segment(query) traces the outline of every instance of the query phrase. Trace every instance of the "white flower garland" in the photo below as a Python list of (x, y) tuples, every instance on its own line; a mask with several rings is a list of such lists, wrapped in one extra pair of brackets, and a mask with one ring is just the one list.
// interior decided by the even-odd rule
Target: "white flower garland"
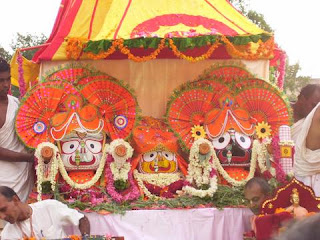
[[(129, 143), (122, 139), (116, 139), (111, 142), (107, 150), (108, 153), (111, 154), (118, 168), (120, 168), (122, 164), (124, 164), (128, 158), (131, 158), (133, 154), (133, 149), (130, 145)], [(127, 150), (125, 156), (122, 157), (117, 155), (115, 150), (116, 148), (117, 147), (121, 145), (123, 145), (125, 146)]]
[(197, 196), (201, 198), (208, 196), (212, 197), (216, 191), (217, 189), (217, 176), (213, 176), (213, 178), (210, 178), (210, 185), (209, 189), (205, 190), (197, 189), (194, 188), (189, 186), (185, 186), (183, 189), (186, 193), (191, 194), (193, 196)]
[(119, 180), (127, 181), (128, 179), (128, 174), (131, 168), (131, 164), (127, 162), (123, 164), (120, 168), (117, 167), (115, 162), (111, 162), (113, 163), (110, 163), (110, 167), (113, 177), (114, 181)]
[[(58, 165), (57, 154), (59, 151), (57, 147), (53, 144), (49, 142), (43, 142), (38, 145), (36, 150), (35, 152), (35, 156), (38, 160), (38, 164), (36, 169), (37, 179), (37, 191), (38, 193), (37, 200), (40, 201), (42, 200), (42, 183), (45, 181), (50, 181), (52, 191), (56, 190), (55, 189), (56, 181), (55, 179), (58, 172)], [(44, 147), (49, 147), (53, 150), (53, 154), (52, 158), (48, 164), (45, 164), (41, 152)], [(44, 175), (45, 169), (45, 168), (50, 169), (49, 175), (46, 179)]]
[(255, 174), (257, 162), (262, 165), (264, 161), (265, 163), (265, 156), (266, 152), (262, 150), (261, 144), (258, 140), (254, 140), (253, 143), (251, 160), (250, 165), (250, 169), (249, 174), (246, 179), (239, 181), (236, 180), (230, 177), (228, 173), (225, 171), (215, 153), (213, 154), (213, 158), (215, 166), (218, 171), (227, 182), (234, 186), (243, 186), (249, 180), (254, 177), (254, 172)]
[(158, 186), (162, 188), (171, 184), (172, 183), (182, 179), (182, 177), (180, 173), (164, 173), (152, 174), (140, 173), (136, 170), (134, 170), (134, 176), (137, 181), (139, 186), (143, 191), (146, 196), (151, 199), (153, 199), (152, 198), (157, 200), (160, 199), (164, 199), (161, 197), (159, 197), (152, 194), (146, 187), (143, 182), (147, 182), (154, 185)]
[(107, 155), (108, 154), (107, 151), (109, 147), (107, 144), (106, 144), (103, 150), (103, 154), (100, 161), (98, 169), (97, 169), (95, 174), (91, 180), (85, 183), (81, 184), (74, 182), (69, 176), (65, 168), (62, 160), (60, 155), (58, 155), (58, 159), (59, 167), (60, 172), (63, 178), (70, 186), (74, 188), (84, 190), (82, 189), (87, 189), (93, 186), (100, 178), (104, 169), (106, 161)]
[[(189, 186), (185, 186), (183, 189), (186, 193), (203, 198), (203, 197), (208, 196), (213, 196), (217, 189), (217, 178), (218, 177), (214, 176), (210, 179), (210, 174), (213, 169), (215, 169), (214, 163), (209, 161), (215, 153), (213, 146), (211, 142), (207, 140), (202, 138), (195, 141), (192, 146), (190, 152), (188, 170), (187, 181), (191, 183), (195, 182), (196, 185), (199, 189), (203, 184), (208, 184), (210, 185), (209, 189), (205, 190), (197, 189), (193, 187)], [(200, 145), (206, 143), (210, 148), (209, 152), (204, 160), (199, 160), (199, 151)]]
[[(210, 174), (210, 173), (215, 167), (213, 162), (212, 164), (209, 160), (213, 157), (214, 149), (211, 142), (207, 140), (202, 138), (195, 141), (192, 146), (190, 152), (188, 170), (188, 174), (187, 179), (191, 184), (194, 180), (198, 188), (199, 187), (200, 187), (204, 184), (209, 184), (210, 178), (209, 180)], [(204, 143), (208, 144), (210, 148), (210, 152), (206, 156), (206, 160), (205, 158), (202, 162), (199, 158), (199, 148), (201, 144), (203, 144)]]

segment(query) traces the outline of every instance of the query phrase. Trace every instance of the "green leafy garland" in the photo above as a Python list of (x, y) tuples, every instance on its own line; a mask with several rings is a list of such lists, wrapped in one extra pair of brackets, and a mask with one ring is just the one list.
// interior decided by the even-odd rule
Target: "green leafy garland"
[[(218, 35), (206, 35), (202, 36), (183, 38), (172, 38), (179, 51), (185, 51), (189, 49), (197, 48), (205, 46), (209, 44), (213, 44), (221, 37)], [(148, 37), (144, 38), (140, 38), (130, 39), (124, 40), (124, 46), (131, 48), (145, 48), (143, 49), (152, 48), (157, 48), (162, 38), (153, 38)], [(272, 35), (264, 33), (256, 35), (241, 36), (227, 37), (229, 41), (235, 45), (246, 45), (250, 42), (256, 43), (260, 40), (265, 43)], [(89, 52), (96, 54), (106, 51), (111, 47), (113, 40), (109, 40), (103, 39), (104, 40), (92, 41), (88, 41), (83, 51), (88, 53)], [(166, 41), (167, 48), (169, 45), (168, 41)]]
[[(93, 211), (98, 212), (105, 211), (116, 214), (120, 214), (124, 215), (126, 211), (131, 210), (154, 209), (183, 209), (207, 207), (215, 207), (221, 209), (227, 207), (245, 207), (244, 202), (243, 188), (235, 187), (224, 186), (220, 185), (217, 190), (213, 197), (201, 198), (187, 195), (179, 196), (173, 199), (167, 199), (155, 200), (151, 199), (145, 200), (141, 198), (135, 201), (131, 202), (124, 202), (123, 204), (119, 204), (113, 201), (108, 203), (102, 203), (98, 205), (92, 207), (90, 203), (81, 202), (79, 199), (71, 203), (65, 202), (69, 207), (81, 210), (82, 211)], [(65, 201), (60, 198), (62, 197), (56, 195), (60, 201)]]

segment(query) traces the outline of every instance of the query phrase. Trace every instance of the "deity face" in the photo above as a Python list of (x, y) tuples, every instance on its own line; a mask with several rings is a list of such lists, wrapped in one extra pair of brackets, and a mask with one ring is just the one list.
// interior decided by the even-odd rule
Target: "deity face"
[(71, 134), (67, 135), (64, 139), (60, 141), (61, 151), (61, 157), (64, 164), (66, 170), (96, 170), (98, 167), (102, 156), (103, 144), (104, 137), (103, 134), (83, 134), (76, 132), (72, 132)]
[(294, 205), (299, 205), (299, 200), (300, 202), (299, 198), (299, 195), (295, 194), (292, 194), (292, 200), (291, 200)]
[(176, 157), (174, 153), (166, 151), (151, 151), (153, 152), (149, 152), (142, 155), (142, 158), (139, 164), (139, 168), (140, 172), (145, 173), (172, 173), (177, 171), (177, 166), (178, 168)]
[(214, 147), (217, 155), (222, 165), (227, 165), (231, 164), (241, 166), (246, 166), (250, 163), (251, 155), (252, 139), (246, 135), (236, 132), (232, 129), (224, 133), (221, 137), (213, 138), (212, 141)]

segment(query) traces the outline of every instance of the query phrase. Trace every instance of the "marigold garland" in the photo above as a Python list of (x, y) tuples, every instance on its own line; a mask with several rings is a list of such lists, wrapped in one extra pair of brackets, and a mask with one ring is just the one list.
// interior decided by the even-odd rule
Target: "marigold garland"
[(95, 54), (91, 52), (86, 52), (85, 55), (86, 56), (90, 58), (90, 59), (99, 60), (97, 59), (102, 59), (106, 58), (115, 52), (117, 47), (119, 43), (119, 40), (116, 40), (112, 42), (112, 44), (107, 51), (98, 53), (99, 54)]
[[(136, 56), (130, 52), (130, 48), (124, 45), (124, 39), (118, 39), (114, 40), (110, 46), (107, 51), (102, 51), (97, 54), (91, 52), (87, 52), (83, 53), (87, 40), (83, 40), (78, 38), (69, 38), (67, 41), (66, 53), (67, 59), (74, 59), (76, 60), (80, 58), (82, 54), (84, 58), (85, 57), (92, 59), (103, 59), (108, 57), (118, 49), (122, 53), (128, 56), (128, 59), (138, 62), (142, 62), (151, 60), (155, 59), (159, 54), (166, 46), (166, 43), (168, 39), (168, 44), (171, 49), (176, 57), (192, 62), (197, 62), (203, 60), (208, 59), (219, 46), (224, 43), (229, 54), (233, 57), (238, 58), (242, 58), (246, 59), (251, 60), (262, 58), (271, 58), (273, 53), (274, 45), (274, 40), (272, 37), (265, 42), (260, 39), (258, 42), (259, 45), (254, 54), (251, 48), (252, 43), (250, 42), (246, 45), (236, 45), (229, 41), (226, 36), (221, 36), (220, 39), (218, 37), (214, 43), (215, 44), (208, 43), (208, 45), (211, 45), (207, 51), (207, 52), (198, 57), (188, 56), (181, 52), (175, 44), (173, 39), (169, 39), (165, 38), (161, 39), (158, 46), (150, 55), (146, 56)], [(242, 50), (237, 50), (240, 48), (245, 48)]]
[(161, 50), (165, 47), (165, 43), (166, 39), (161, 39), (161, 40), (156, 50), (151, 53), (150, 55), (141, 57), (139, 56), (135, 56), (133, 55), (128, 47), (124, 46), (123, 42), (123, 38), (122, 41), (119, 42), (118, 47), (121, 52), (122, 53), (128, 56), (128, 59), (138, 62), (143, 62), (151, 60), (156, 59), (156, 58), (159, 54)]
[(66, 53), (67, 59), (73, 59), (78, 60), (80, 57), (85, 46), (84, 41), (83, 39), (77, 38), (71, 38), (67, 40)]
[(197, 57), (187, 56), (180, 51), (179, 51), (177, 47), (172, 39), (169, 39), (169, 45), (173, 52), (176, 57), (187, 60), (191, 62), (197, 62), (199, 61), (208, 59), (212, 54), (221, 44), (219, 40), (215, 40), (217, 41), (212, 45), (211, 46), (206, 53), (202, 54), (202, 55)]
[(251, 43), (248, 43), (245, 47), (246, 49), (242, 51), (239, 51), (235, 45), (230, 42), (226, 36), (221, 36), (221, 40), (226, 46), (226, 48), (228, 52), (232, 57), (237, 57), (252, 60), (258, 59), (259, 57), (270, 58), (272, 57), (273, 53), (274, 45), (274, 41), (273, 37), (269, 39), (265, 42), (262, 42), (260, 39), (258, 42), (259, 46), (255, 53), (252, 53), (251, 47)]

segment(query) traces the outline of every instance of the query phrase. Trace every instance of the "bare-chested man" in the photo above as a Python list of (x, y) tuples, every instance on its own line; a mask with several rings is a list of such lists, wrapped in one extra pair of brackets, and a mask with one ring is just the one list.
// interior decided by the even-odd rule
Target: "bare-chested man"
[(26, 151), (16, 135), (15, 130), (15, 116), (19, 103), (18, 99), (12, 96), (8, 95), (11, 83), (10, 78), (10, 65), (4, 60), (0, 58), (0, 185), (5, 185), (14, 189), (22, 201), (26, 201), (27, 198), (34, 184), (33, 179), (33, 170), (32, 163), (34, 159), (33, 154)]
[(312, 187), (314, 190), (317, 196), (320, 196), (320, 103), (320, 85), (316, 84), (311, 84), (302, 89), (297, 102), (293, 107), (294, 111), (295, 123), (292, 128), (292, 137), (295, 142), (295, 153), (294, 172), (297, 179)]

